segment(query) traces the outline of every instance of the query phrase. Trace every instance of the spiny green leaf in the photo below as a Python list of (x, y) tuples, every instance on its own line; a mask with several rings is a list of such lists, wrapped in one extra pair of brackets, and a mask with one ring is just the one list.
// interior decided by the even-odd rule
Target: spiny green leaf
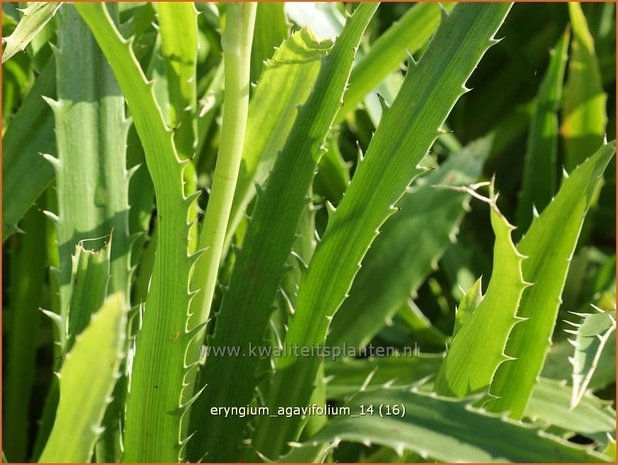
[(607, 97), (603, 90), (602, 80), (594, 47), (594, 41), (589, 29), (580, 4), (571, 1), (568, 5), (573, 36), (571, 44), (571, 54), (568, 71), (568, 76), (562, 106), (562, 122), (561, 133), (564, 139), (565, 149), (565, 161), (566, 169), (570, 172), (601, 146), (605, 134), (607, 121), (606, 108)]
[(93, 313), (99, 309), (105, 301), (110, 277), (110, 259), (111, 243), (105, 242), (101, 245), (87, 241), (81, 241), (77, 244), (75, 253), (72, 259), (71, 286), (72, 290), (69, 307), (67, 345), (69, 351), (75, 339), (86, 327), (90, 320)]
[(567, 50), (570, 36), (568, 29), (562, 36), (552, 53), (549, 65), (539, 90), (529, 132), (522, 184), (517, 210), (517, 225), (523, 232), (527, 229), (532, 221), (534, 207), (540, 212), (548, 205), (557, 189), (558, 166), (557, 162), (558, 142), (558, 118), (557, 113), (562, 93), (562, 88), (567, 57)]
[(458, 186), (475, 183), (481, 173), (482, 166), (491, 146), (491, 139), (484, 139), (454, 155), (437, 170), (422, 179), (397, 203), (398, 213), (386, 221), (380, 233), (363, 259), (362, 266), (346, 299), (333, 319), (328, 341), (329, 345), (365, 345), (396, 312), (409, 296), (416, 291), (455, 235), (469, 199), (467, 194), (450, 189), (445, 189), (443, 185)]
[(461, 328), (470, 318), (479, 306), (483, 298), (482, 291), (482, 278), (479, 278), (468, 290), (461, 298), (458, 306), (456, 309), (456, 314), (452, 337), (455, 337)]
[[(310, 185), (316, 165), (321, 153), (321, 146), (334, 119), (352, 64), (355, 49), (376, 9), (377, 4), (362, 4), (355, 12), (330, 54), (324, 59), (313, 91), (306, 102), (299, 110), (284, 147), (278, 157), (264, 190), (259, 197), (240, 252), (217, 318), (214, 335), (209, 345), (213, 347), (236, 346), (243, 349), (261, 346), (277, 291), (284, 273), (284, 266), (294, 242), (298, 223), (307, 202), (305, 197)], [(204, 396), (198, 398), (195, 410), (203, 413), (192, 417), (197, 434), (192, 459), (197, 460), (208, 450), (210, 460), (224, 459), (229, 460), (238, 456), (238, 448), (247, 418), (213, 416), (208, 414), (212, 406), (243, 404), (250, 402), (257, 384), (255, 360), (250, 357), (211, 356), (207, 358), (201, 382), (207, 384)], [(285, 212), (285, 221), (280, 216), (280, 212)]]
[[(317, 458), (327, 447), (335, 447), (341, 441), (355, 442), (388, 446), (401, 454), (404, 450), (411, 450), (426, 460), (476, 462), (608, 462), (609, 458), (590, 449), (564, 441), (525, 424), (513, 422), (471, 407), (469, 399), (459, 400), (443, 398), (402, 389), (378, 389), (359, 394), (346, 404), (350, 409), (351, 415), (338, 416), (320, 432), (300, 447), (306, 449), (313, 447)], [(361, 410), (367, 413), (371, 405), (375, 414), (360, 415)], [(397, 414), (385, 415), (387, 405), (392, 413), (397, 406)], [(314, 448), (323, 443), (323, 448)]]
[[(98, 312), (94, 314), (88, 326), (77, 338), (72, 350), (67, 355), (59, 376), (60, 382), (60, 400), (55, 422), (47, 444), (40, 458), (39, 462), (89, 462), (95, 443), (101, 433), (101, 423), (106, 406), (110, 401), (113, 388), (120, 374), (118, 371), (124, 354), (127, 307), (121, 294), (115, 294), (108, 299)], [(84, 380), (88, 380), (88, 388), (84, 389)]]
[(278, 47), (285, 41), (288, 36), (288, 27), (284, 10), (285, 6), (285, 2), (260, 2), (257, 7), (256, 20), (256, 26), (254, 31), (253, 42), (251, 53), (251, 82), (257, 83), (267, 60), (271, 58)]
[(195, 196), (186, 196), (183, 184), (183, 166), (176, 152), (171, 131), (166, 127), (160, 110), (153, 96), (152, 85), (148, 83), (139, 65), (129, 42), (122, 37), (115, 26), (104, 4), (96, 3), (80, 3), (75, 6), (91, 29), (112, 70), (125, 97), (137, 131), (144, 147), (147, 165), (153, 181), (157, 203), (157, 252), (141, 330), (137, 339), (130, 391), (127, 401), (124, 443), (126, 461), (177, 461), (184, 454), (181, 445), (185, 438), (186, 424), (180, 414), (193, 394), (193, 384), (184, 385), (186, 373), (198, 359), (199, 353), (186, 353), (193, 334), (187, 329), (189, 307), (191, 299), (189, 278), (195, 257), (189, 256), (189, 226), (187, 222), (189, 208), (195, 200)]
[(50, 165), (40, 154), (55, 152), (54, 125), (53, 113), (41, 96), (55, 97), (56, 91), (56, 67), (53, 57), (35, 81), (30, 91), (15, 114), (9, 122), (7, 130), (2, 139), (2, 238), (3, 242), (18, 230), (18, 223), (52, 180), (55, 172)]
[(289, 37), (266, 63), (250, 103), (245, 140), (251, 142), (244, 145), (238, 183), (234, 197), (234, 201), (226, 236), (226, 244), (230, 243), (242, 218), (255, 194), (255, 184), (263, 185), (279, 152), (283, 147), (295, 122), (298, 106), (305, 103), (312, 90), (321, 67), (322, 60), (333, 44), (329, 41), (318, 42), (309, 29), (302, 29)]
[(163, 2), (154, 4), (157, 9), (161, 39), (161, 46), (167, 78), (167, 87), (169, 95), (169, 125), (175, 129), (175, 143), (179, 156), (184, 159), (193, 157), (194, 152), (197, 128), (196, 111), (197, 107), (196, 72), (196, 64), (198, 48), (197, 12), (192, 2), (180, 2), (174, 3)]
[[(567, 373), (572, 372), (572, 365), (569, 360), (573, 353), (573, 346), (566, 339), (554, 344), (548, 352), (541, 374), (543, 377), (556, 380), (564, 380)], [(616, 352), (615, 347), (611, 343), (606, 345), (606, 350), (602, 351), (600, 359), (588, 385), (589, 390), (596, 391), (607, 387), (614, 383), (616, 378)], [(566, 379), (570, 384), (573, 379)]]
[[(193, 159), (197, 142), (197, 86), (196, 65), (198, 50), (198, 29), (197, 12), (192, 2), (161, 2), (156, 4), (159, 22), (162, 64), (166, 75), (165, 83), (167, 92), (164, 99), (163, 111), (168, 113), (167, 123), (174, 131), (174, 141), (178, 156), (182, 159)], [(192, 226), (189, 233), (189, 250), (192, 254), (197, 250), (198, 244), (197, 205), (192, 205), (187, 220)], [(193, 194), (198, 186), (194, 163), (186, 163), (183, 173), (185, 195)]]
[(487, 407), (494, 411), (508, 411), (513, 418), (521, 418), (542, 368), (551, 339), (569, 266), (592, 196), (602, 179), (602, 174), (615, 152), (615, 141), (602, 147), (577, 168), (564, 180), (561, 188), (555, 198), (539, 217), (535, 219), (525, 236), (518, 244), (519, 251), (527, 257), (523, 265), (524, 279), (533, 285), (526, 290), (519, 306), (518, 316), (527, 320), (514, 328), (509, 338), (506, 354), (516, 359), (500, 365), (491, 386), (491, 393), (498, 398), (491, 401)]
[(434, 388), (438, 394), (461, 397), (487, 389), (499, 365), (508, 359), (504, 352), (511, 329), (518, 323), (517, 310), (526, 285), (522, 272), (522, 264), (525, 257), (518, 252), (512, 241), (511, 234), (513, 228), (499, 211), (492, 199), (491, 210), (491, 222), (495, 234), (494, 257), (492, 275), (486, 292), (478, 306), (467, 318), (465, 324), (459, 329), (450, 346), (446, 357), (438, 373)]
[[(59, 274), (60, 313), (67, 329), (65, 350), (70, 349), (76, 335), (84, 329), (92, 313), (101, 306), (107, 293), (121, 292), (130, 301), (130, 255), (131, 241), (129, 237), (128, 210), (129, 174), (127, 170), (126, 146), (129, 123), (125, 116), (124, 99), (110, 68), (88, 27), (72, 5), (64, 5), (58, 13), (58, 47), (55, 51), (57, 75), (57, 102), (50, 102), (55, 115), (58, 158), (47, 157), (56, 170), (56, 189), (58, 200), (57, 236), (60, 261)], [(100, 460), (119, 460), (121, 445), (119, 424), (123, 409), (124, 393), (117, 391), (113, 405), (108, 408), (112, 419), (104, 421), (104, 441), (96, 448)], [(88, 248), (94, 249), (94, 254), (87, 252)], [(116, 8), (112, 6), (112, 13), (116, 15)]]
[[(80, 241), (106, 237), (113, 233), (110, 258), (112, 275), (109, 292), (121, 291), (128, 297), (129, 288), (128, 186), (129, 178), (126, 168), (126, 138), (128, 127), (124, 112), (124, 100), (111, 71), (87, 26), (71, 5), (64, 5), (58, 13), (58, 26), (59, 46), (56, 52), (57, 86), (57, 101), (48, 100), (55, 115), (58, 158), (47, 156), (56, 171), (56, 188), (58, 199), (58, 213), (56, 221), (60, 259), (59, 280), (61, 305), (60, 314), (71, 330), (79, 328), (84, 321), (78, 314), (70, 311), (72, 295), (72, 258)], [(94, 310), (102, 303), (96, 300)], [(88, 311), (83, 317), (87, 320), (90, 316)], [(78, 318), (75, 323), (70, 321), (72, 317)], [(71, 339), (75, 333), (65, 335)]]
[[(492, 42), (493, 37), (510, 8), (510, 4), (491, 5), (459, 4), (444, 21), (417, 66), (411, 65), (403, 85), (389, 112), (384, 115), (368, 149), (366, 157), (358, 166), (352, 181), (335, 213), (330, 215), (327, 228), (300, 286), (295, 314), (290, 323), (285, 343), (289, 346), (309, 347), (325, 341), (330, 320), (343, 301), (359, 268), (359, 264), (383, 223), (393, 212), (393, 207), (410, 183), (420, 172), (418, 165), (431, 146), (449, 112), (464, 90), (464, 84)], [(277, 368), (267, 402), (268, 406), (279, 405), (291, 406), (306, 405), (311, 395), (312, 387), (320, 362), (317, 357), (301, 358), (290, 356), (277, 359)], [(283, 453), (287, 443), (297, 439), (302, 427), (302, 418), (278, 418), (260, 417), (258, 423), (255, 445), (258, 451), (269, 457), (277, 457)], [(331, 276), (336, 271), (336, 280)]]
[(39, 3), (32, 3), (22, 11), (23, 15), (16, 28), (11, 35), (3, 39), (3, 44), (2, 63), (3, 63), (19, 52), (24, 50), (28, 44), (45, 25), (50, 21), (61, 4), (56, 2), (41, 2)]
[(571, 403), (571, 408), (575, 408), (579, 403), (584, 395), (601, 358), (602, 353), (606, 347), (612, 344), (615, 346), (616, 319), (616, 313), (613, 311), (596, 313), (585, 315), (580, 325), (572, 332), (575, 336), (571, 341), (574, 347), (574, 355), (570, 360), (573, 366), (573, 385)]
[(328, 399), (340, 399), (355, 394), (359, 391), (371, 387), (377, 387), (381, 385), (387, 385), (393, 387), (402, 387), (411, 385), (435, 374), (444, 358), (444, 354), (419, 354), (412, 357), (406, 354), (395, 356), (361, 359), (345, 359), (324, 362), (327, 393)]

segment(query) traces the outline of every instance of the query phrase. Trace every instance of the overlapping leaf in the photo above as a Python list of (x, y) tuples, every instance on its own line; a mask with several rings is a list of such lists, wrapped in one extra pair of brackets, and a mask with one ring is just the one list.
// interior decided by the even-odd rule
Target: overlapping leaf
[[(383, 223), (394, 211), (393, 207), (410, 183), (420, 172), (418, 165), (439, 133), (440, 128), (452, 107), (464, 90), (464, 84), (492, 42), (493, 37), (510, 8), (509, 4), (492, 5), (460, 4), (443, 21), (437, 33), (417, 66), (412, 65), (392, 108), (384, 115), (368, 149), (365, 159), (360, 163), (340, 205), (330, 216), (327, 228), (300, 286), (295, 313), (290, 323), (285, 342), (287, 346), (310, 347), (325, 341), (330, 320), (344, 299), (359, 268), (359, 264)], [(312, 387), (320, 362), (319, 357), (299, 358), (292, 355), (277, 359), (277, 369), (269, 394), (267, 405), (306, 405), (311, 395)], [(255, 447), (267, 457), (277, 457), (284, 452), (287, 442), (296, 440), (302, 428), (303, 418), (272, 418), (262, 417), (258, 423)]]

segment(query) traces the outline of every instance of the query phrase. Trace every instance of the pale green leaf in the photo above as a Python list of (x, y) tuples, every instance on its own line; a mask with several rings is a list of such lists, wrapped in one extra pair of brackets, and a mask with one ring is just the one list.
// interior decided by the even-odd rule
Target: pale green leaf
[[(110, 256), (112, 277), (110, 283), (110, 292), (121, 291), (128, 297), (130, 284), (129, 269), (128, 195), (129, 176), (126, 167), (126, 139), (129, 124), (125, 117), (123, 97), (111, 71), (87, 26), (72, 5), (65, 5), (58, 11), (58, 47), (56, 51), (57, 101), (48, 100), (54, 112), (58, 153), (57, 158), (46, 156), (55, 169), (58, 206), (56, 222), (59, 254), (60, 315), (68, 324), (67, 328), (75, 329), (83, 326), (83, 321), (75, 326), (71, 322), (70, 305), (72, 297), (72, 258), (80, 241), (105, 238), (113, 234)], [(94, 310), (102, 303), (97, 301)], [(83, 317), (89, 319), (89, 311)], [(100, 142), (93, 145), (92, 139)]]
[(541, 378), (534, 388), (533, 393), (524, 416), (544, 426), (555, 426), (567, 433), (577, 433), (591, 437), (600, 436), (606, 433), (615, 432), (616, 415), (609, 402), (600, 399), (590, 394), (584, 394), (575, 408), (571, 408), (572, 388), (563, 382)]
[(447, 355), (438, 373), (435, 385), (435, 391), (440, 394), (462, 397), (488, 388), (499, 365), (507, 359), (504, 351), (509, 335), (515, 324), (519, 322), (517, 315), (518, 306), (526, 285), (522, 272), (522, 263), (525, 257), (518, 252), (512, 241), (511, 234), (513, 228), (499, 211), (492, 199), (491, 210), (491, 221), (496, 238), (494, 247), (492, 276), (485, 294), (475, 310), (466, 319), (466, 323), (457, 332), (448, 350)]
[[(88, 326), (77, 338), (72, 350), (67, 354), (60, 375), (60, 400), (53, 429), (39, 462), (89, 462), (95, 443), (101, 433), (101, 422), (107, 405), (111, 400), (112, 390), (120, 374), (119, 369), (124, 353), (127, 308), (121, 294), (115, 294), (107, 300), (98, 312), (94, 314)], [(88, 380), (88, 385), (84, 386), (84, 380)]]

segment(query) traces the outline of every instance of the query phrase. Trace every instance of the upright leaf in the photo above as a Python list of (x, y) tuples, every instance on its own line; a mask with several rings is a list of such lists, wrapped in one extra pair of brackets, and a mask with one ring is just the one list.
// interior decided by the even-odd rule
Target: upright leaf
[[(298, 224), (307, 203), (305, 197), (310, 187), (316, 165), (321, 153), (321, 146), (334, 119), (353, 62), (354, 52), (376, 8), (377, 4), (362, 4), (354, 13), (332, 51), (324, 60), (313, 91), (303, 106), (299, 107), (295, 122), (277, 159), (264, 191), (259, 197), (240, 252), (217, 318), (214, 335), (209, 344), (212, 348), (237, 346), (245, 350), (252, 346), (261, 346), (279, 285), (284, 273), (284, 266), (294, 242)], [(198, 460), (207, 450), (209, 460), (229, 460), (239, 455), (238, 449), (248, 418), (212, 416), (208, 414), (212, 406), (229, 405), (244, 405), (250, 402), (258, 381), (255, 376), (256, 362), (250, 357), (214, 356), (207, 358), (202, 380), (206, 387), (204, 395), (198, 399), (193, 418), (197, 434), (192, 458)], [(279, 212), (286, 212), (282, 218)]]
[[(168, 113), (167, 123), (174, 129), (174, 141), (177, 152), (181, 159), (193, 159), (197, 143), (197, 83), (196, 66), (198, 50), (198, 28), (197, 13), (193, 2), (161, 2), (156, 4), (159, 18), (160, 37), (163, 66), (165, 69), (167, 94), (164, 99), (163, 111)], [(194, 163), (187, 163), (183, 173), (183, 180), (185, 184), (185, 195), (196, 191), (197, 180)], [(196, 252), (197, 246), (197, 204), (190, 209), (188, 222), (192, 223), (190, 234), (190, 253)]]
[(491, 146), (491, 139), (484, 139), (454, 155), (434, 172), (423, 178), (397, 203), (398, 213), (385, 222), (380, 234), (373, 243), (363, 260), (361, 269), (355, 279), (348, 297), (333, 318), (328, 340), (329, 345), (365, 345), (397, 311), (410, 295), (416, 291), (455, 236), (469, 199), (467, 194), (450, 189), (445, 189), (443, 185), (458, 186), (475, 183), (481, 173), (482, 166)]
[(254, 30), (253, 45), (251, 52), (251, 82), (257, 83), (261, 75), (263, 69), (267, 61), (272, 57), (276, 50), (286, 39), (288, 35), (288, 27), (284, 10), (285, 2), (261, 2), (257, 4), (256, 21), (256, 26)]
[(516, 324), (521, 321), (516, 315), (522, 295), (526, 286), (522, 272), (522, 263), (525, 257), (518, 252), (511, 238), (512, 227), (492, 202), (491, 207), (491, 221), (496, 238), (494, 248), (492, 276), (485, 294), (480, 302), (456, 334), (449, 348), (445, 359), (438, 372), (434, 388), (435, 392), (444, 395), (462, 397), (481, 391), (488, 388), (499, 365), (509, 358), (504, 353), (509, 335)]
[(105, 299), (110, 275), (110, 245), (108, 241), (99, 246), (93, 247), (86, 241), (81, 241), (76, 248), (75, 254), (72, 258), (72, 270), (71, 283), (73, 291), (71, 295), (67, 346), (69, 350), (75, 339), (86, 327), (93, 313), (101, 307)]
[(11, 291), (8, 297), (7, 314), (6, 326), (8, 330), (5, 336), (6, 357), (3, 390), (3, 443), (6, 454), (13, 462), (24, 462), (28, 460), (27, 453), (29, 434), (31, 423), (29, 412), (32, 390), (35, 378), (37, 341), (35, 336), (39, 329), (40, 307), (42, 303), (45, 278), (45, 218), (35, 206), (26, 215), (23, 222), (24, 234), (15, 237), (12, 243), (8, 272), (11, 285)]
[(185, 194), (183, 183), (183, 167), (187, 162), (181, 162), (174, 146), (172, 132), (166, 127), (152, 90), (152, 84), (147, 82), (134, 54), (130, 43), (121, 36), (103, 3), (79, 3), (74, 5), (91, 29), (115, 76), (126, 100), (138, 134), (144, 147), (146, 162), (154, 184), (157, 206), (157, 251), (140, 333), (137, 339), (132, 368), (131, 388), (127, 400), (124, 442), (125, 448), (124, 461), (177, 461), (183, 454), (182, 445), (186, 435), (186, 426), (181, 415), (193, 393), (193, 383), (185, 384), (185, 377), (197, 361), (200, 354), (186, 351), (194, 334), (188, 330), (189, 305), (191, 300), (190, 273), (196, 256), (189, 255), (189, 236), (188, 213), (196, 196)]
[[(393, 207), (410, 183), (420, 172), (418, 165), (439, 133), (440, 128), (458, 98), (465, 91), (464, 84), (486, 51), (493, 42), (493, 37), (510, 8), (510, 4), (460, 4), (447, 16), (417, 66), (410, 64), (410, 70), (392, 107), (383, 117), (368, 149), (366, 157), (357, 168), (352, 181), (335, 213), (331, 213), (326, 230), (300, 286), (295, 313), (290, 323), (285, 342), (287, 346), (309, 347), (325, 341), (330, 320), (344, 299), (359, 268), (359, 264), (383, 223), (394, 211)], [(289, 356), (277, 359), (277, 370), (269, 392), (268, 405), (299, 406), (308, 403), (320, 361), (318, 357), (300, 358)], [(283, 452), (288, 442), (297, 439), (302, 427), (302, 418), (260, 417), (256, 432), (255, 447), (267, 457), (277, 457)]]
[(196, 113), (197, 107), (196, 66), (198, 43), (197, 12), (192, 2), (161, 2), (156, 4), (158, 14), (161, 39), (161, 46), (167, 78), (167, 87), (169, 95), (169, 125), (175, 129), (175, 143), (180, 158), (193, 158), (197, 133), (197, 122)]
[(527, 320), (514, 328), (508, 340), (506, 354), (515, 359), (500, 365), (491, 386), (491, 393), (497, 397), (487, 405), (492, 411), (508, 411), (513, 418), (522, 418), (549, 349), (570, 260), (574, 252), (582, 226), (594, 192), (602, 179), (602, 174), (615, 152), (615, 141), (605, 145), (572, 172), (568, 178), (563, 180), (562, 186), (555, 198), (540, 216), (534, 220), (527, 233), (517, 246), (520, 252), (527, 257), (523, 265), (523, 274), (526, 281), (533, 284), (524, 294), (519, 306), (518, 316)]
[(442, 7), (447, 11), (451, 11), (456, 3), (445, 3), (441, 5), (430, 3), (417, 3), (410, 6), (407, 12), (375, 41), (371, 46), (368, 53), (360, 59), (354, 68), (350, 80), (350, 85), (344, 97), (344, 103), (337, 116), (337, 121), (341, 121), (372, 90), (392, 72), (397, 69), (406, 58), (407, 54), (412, 54), (416, 53), (427, 44), (438, 28), (440, 21), (440, 12)]
[[(119, 368), (124, 355), (127, 307), (121, 294), (114, 294), (105, 303), (98, 312), (94, 314), (88, 326), (77, 339), (71, 351), (67, 355), (61, 371), (58, 376), (60, 380), (60, 400), (53, 428), (46, 446), (39, 460), (41, 462), (86, 462), (90, 461), (95, 443), (102, 432), (101, 423), (106, 406), (111, 400), (111, 395), (116, 381), (120, 375)], [(88, 380), (88, 387), (84, 389), (84, 380)]]
[(54, 171), (48, 162), (43, 159), (41, 153), (55, 153), (54, 122), (53, 113), (41, 96), (54, 97), (56, 93), (56, 67), (53, 57), (35, 81), (32, 87), (14, 116), (10, 119), (7, 129), (2, 138), (2, 238), (3, 242), (18, 230), (18, 223), (47, 187), (54, 177)]
[(81, 325), (70, 321), (88, 320), (89, 314), (79, 316), (77, 307), (70, 310), (72, 295), (72, 258), (79, 242), (85, 239), (100, 239), (112, 235), (110, 292), (121, 291), (128, 297), (130, 283), (128, 215), (128, 193), (129, 175), (126, 169), (126, 141), (128, 125), (124, 112), (124, 100), (112, 73), (87, 26), (72, 5), (65, 5), (58, 13), (58, 29), (59, 43), (56, 51), (57, 101), (48, 100), (54, 112), (58, 153), (58, 157), (46, 156), (56, 170), (56, 188), (58, 199), (58, 216), (51, 215), (57, 225), (60, 262), (58, 273), (60, 293), (60, 314), (69, 330)]
[(557, 189), (558, 165), (557, 161), (558, 143), (558, 117), (557, 113), (561, 97), (564, 74), (567, 58), (567, 49), (570, 35), (567, 30), (561, 38), (552, 53), (549, 65), (538, 92), (534, 113), (531, 122), (528, 138), (522, 185), (519, 201), (517, 207), (517, 225), (524, 232), (532, 221), (534, 207), (540, 212), (548, 205)]

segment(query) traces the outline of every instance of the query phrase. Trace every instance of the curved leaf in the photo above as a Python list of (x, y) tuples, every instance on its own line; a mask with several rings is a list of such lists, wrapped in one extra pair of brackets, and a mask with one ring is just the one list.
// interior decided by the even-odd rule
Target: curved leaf
[(561, 429), (567, 434), (574, 432), (593, 438), (603, 437), (606, 433), (615, 433), (616, 415), (609, 403), (589, 394), (583, 394), (577, 407), (571, 408), (572, 388), (564, 382), (540, 378), (535, 387), (524, 416), (544, 426), (552, 425)]
[(434, 388), (438, 394), (461, 397), (484, 390), (488, 388), (499, 365), (509, 358), (504, 353), (508, 338), (514, 326), (521, 321), (516, 315), (526, 284), (523, 279), (522, 266), (525, 257), (518, 252), (512, 241), (511, 234), (513, 228), (501, 214), (492, 199), (491, 210), (491, 222), (496, 238), (494, 248), (494, 257), (492, 275), (487, 291), (478, 305), (467, 317), (465, 323), (457, 332), (449, 348), (445, 359), (438, 373)]

